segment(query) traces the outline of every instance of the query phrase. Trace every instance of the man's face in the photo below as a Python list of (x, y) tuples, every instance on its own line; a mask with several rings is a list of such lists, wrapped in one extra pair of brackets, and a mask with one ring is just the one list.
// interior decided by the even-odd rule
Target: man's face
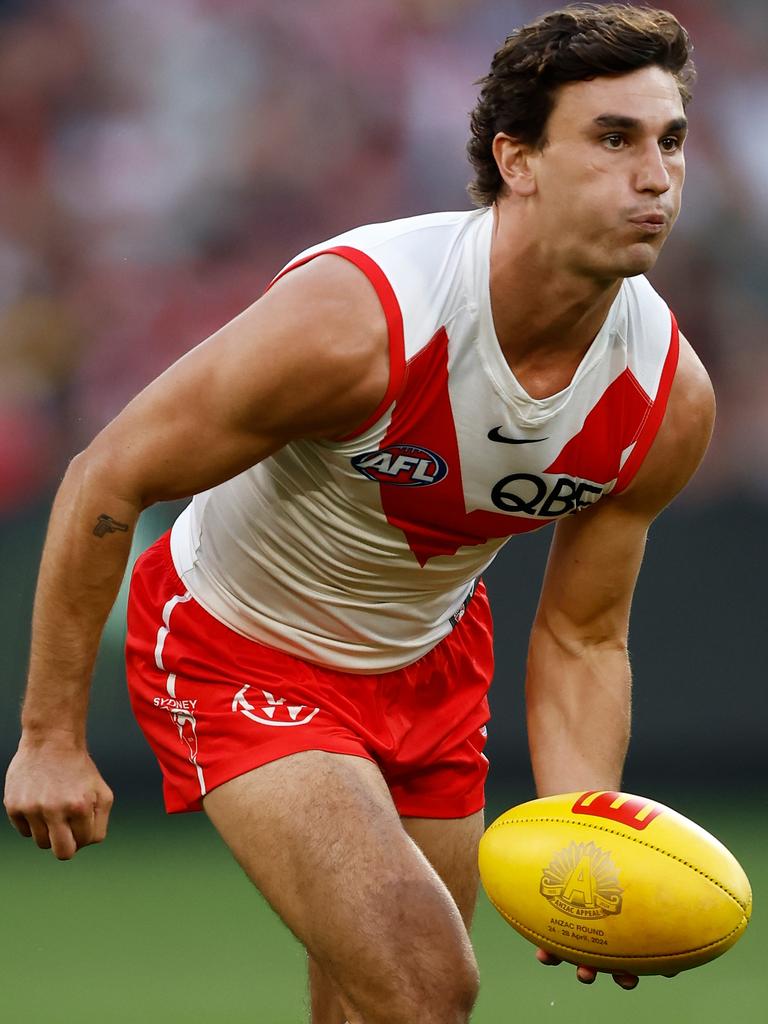
[(538, 212), (545, 245), (550, 241), (567, 266), (577, 272), (611, 279), (644, 273), (651, 269), (678, 215), (685, 172), (683, 149), (685, 118), (677, 85), (672, 75), (658, 67), (648, 67), (616, 78), (600, 77), (591, 81), (571, 83), (561, 88), (547, 126), (547, 145), (533, 157)]

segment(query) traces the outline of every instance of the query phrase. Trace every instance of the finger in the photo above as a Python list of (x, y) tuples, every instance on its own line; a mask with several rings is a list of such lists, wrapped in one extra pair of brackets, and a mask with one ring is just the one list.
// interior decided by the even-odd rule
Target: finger
[(619, 974), (614, 974), (613, 979), (619, 986), (626, 990), (631, 990), (638, 986), (639, 981), (638, 977), (630, 974), (623, 973)]
[(94, 810), (90, 809), (86, 812), (72, 815), (68, 818), (66, 823), (71, 833), (77, 849), (79, 849), (94, 842)]
[(107, 788), (105, 794), (97, 798), (94, 814), (93, 825), (93, 842), (97, 843), (101, 842), (106, 838), (108, 826), (108, 821), (114, 798), (112, 792)]
[(106, 838), (109, 814), (113, 803), (113, 795), (109, 787), (104, 786), (102, 790), (96, 791), (92, 798), (92, 802), (88, 809), (71, 815), (69, 821), (78, 849), (88, 845), (102, 842)]
[(576, 976), (581, 983), (589, 985), (593, 984), (597, 976), (597, 969), (583, 965), (577, 967)]
[(26, 817), (22, 814), (18, 813), (9, 813), (8, 815), (9, 819), (13, 825), (22, 836), (29, 838), (32, 834), (32, 832)]
[(68, 860), (72, 858), (78, 849), (78, 844), (68, 821), (61, 820), (49, 822), (48, 829), (50, 840), (49, 845), (58, 860)]
[(47, 823), (41, 814), (28, 814), (27, 819), (31, 834), (37, 846), (42, 849), (51, 849), (51, 844)]
[(536, 958), (541, 964), (549, 966), (555, 966), (561, 964), (562, 960), (556, 956), (540, 948), (537, 948), (536, 953)]

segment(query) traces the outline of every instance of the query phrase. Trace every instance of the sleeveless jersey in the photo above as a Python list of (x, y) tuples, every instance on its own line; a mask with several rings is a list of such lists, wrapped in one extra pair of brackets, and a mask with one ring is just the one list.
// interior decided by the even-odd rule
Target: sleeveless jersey
[(351, 436), (333, 440), (298, 440), (240, 475), (195, 497), (172, 528), (174, 566), (195, 600), (239, 633), (307, 660), (350, 672), (387, 672), (418, 660), (450, 631), (477, 578), (510, 536), (541, 528), (625, 488), (638, 469), (661, 423), (677, 362), (677, 330), (668, 307), (642, 276), (625, 280), (602, 327), (565, 390), (544, 399), (530, 398), (509, 368), (494, 332), (489, 291), (489, 261), (493, 216), (490, 210), (436, 214), (358, 228), (304, 252), (281, 273), (328, 252), (349, 260), (368, 276), (382, 303), (389, 330), (390, 376), (387, 393), (376, 412)]

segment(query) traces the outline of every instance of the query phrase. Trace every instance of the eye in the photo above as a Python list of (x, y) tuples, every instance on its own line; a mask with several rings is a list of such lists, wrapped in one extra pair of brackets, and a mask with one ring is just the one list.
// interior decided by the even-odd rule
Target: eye
[(661, 148), (668, 153), (674, 152), (680, 149), (682, 145), (682, 140), (676, 136), (670, 136), (662, 139), (660, 141)]
[(624, 145), (626, 141), (624, 136), (619, 133), (612, 133), (612, 134), (604, 136), (601, 141), (610, 149), (615, 150), (620, 150)]

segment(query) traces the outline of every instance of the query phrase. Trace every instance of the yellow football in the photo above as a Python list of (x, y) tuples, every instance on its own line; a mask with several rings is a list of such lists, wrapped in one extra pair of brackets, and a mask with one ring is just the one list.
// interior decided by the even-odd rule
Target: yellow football
[(545, 797), (511, 808), (490, 825), (481, 839), (479, 851), (480, 875), (488, 897), (499, 912), (525, 939), (568, 962), (639, 975), (671, 974), (706, 963), (729, 949), (745, 931), (751, 913), (752, 897), (748, 879), (736, 859), (718, 840), (688, 818), (657, 802), (625, 793), (593, 791)]

